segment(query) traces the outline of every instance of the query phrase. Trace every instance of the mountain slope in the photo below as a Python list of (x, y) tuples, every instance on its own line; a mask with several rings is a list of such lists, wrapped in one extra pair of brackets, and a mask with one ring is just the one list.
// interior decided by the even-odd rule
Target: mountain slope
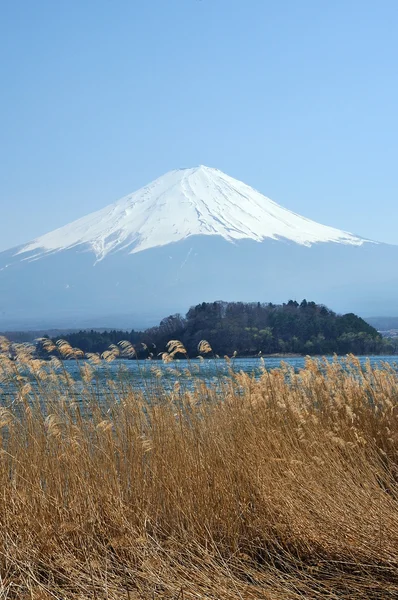
[(47, 252), (63, 250), (85, 243), (100, 261), (109, 253), (125, 249), (133, 253), (183, 240), (194, 235), (218, 235), (229, 241), (244, 239), (250, 239), (260, 242), (267, 238), (274, 239), (283, 238), (306, 246), (319, 242), (332, 242), (356, 245), (362, 245), (365, 241), (349, 233), (319, 224), (285, 209), (247, 185), (215, 169), (201, 166), (196, 168), (171, 171), (143, 188), (100, 210), (41, 237), (23, 247), (19, 253), (32, 253), (36, 258)]
[(375, 243), (336, 229), (319, 224), (288, 211), (246, 185), (214, 169), (198, 167), (168, 173), (151, 184), (103, 209), (35, 240), (29, 244), (0, 253), (0, 329), (28, 327), (67, 327), (96, 326), (141, 327), (152, 324), (167, 313), (185, 312), (190, 305), (203, 301), (228, 300), (283, 302), (290, 298), (300, 300), (305, 297), (328, 305), (336, 311), (370, 314), (393, 314), (398, 304), (398, 247)]

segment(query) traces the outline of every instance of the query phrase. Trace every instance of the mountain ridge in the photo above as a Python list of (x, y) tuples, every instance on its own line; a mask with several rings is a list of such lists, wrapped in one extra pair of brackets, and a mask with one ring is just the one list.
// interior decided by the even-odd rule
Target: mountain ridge
[(370, 241), (345, 231), (320, 224), (282, 207), (250, 186), (216, 169), (200, 165), (199, 167), (174, 170), (169, 172), (136, 191), (103, 208), (44, 235), (18, 248), (17, 255), (28, 255), (27, 260), (37, 259), (47, 253), (82, 245), (95, 254), (96, 260), (102, 260), (110, 253), (125, 250), (132, 254), (183, 240), (194, 235), (218, 235), (231, 242), (241, 239), (251, 239), (259, 243), (268, 238), (286, 240), (305, 245), (323, 242), (329, 242), (353, 245), (361, 245)]
[(374, 314), (394, 314), (398, 296), (398, 247), (370, 241), (340, 230), (321, 225), (285, 209), (245, 184), (207, 166), (171, 172), (113, 204), (24, 245), (0, 253), (0, 328), (34, 325), (55, 327), (106, 326), (148, 323), (165, 314), (184, 312), (192, 305), (217, 298), (232, 301), (282, 302), (287, 298), (311, 298), (319, 304), (325, 304), (340, 312), (355, 312), (363, 316)]

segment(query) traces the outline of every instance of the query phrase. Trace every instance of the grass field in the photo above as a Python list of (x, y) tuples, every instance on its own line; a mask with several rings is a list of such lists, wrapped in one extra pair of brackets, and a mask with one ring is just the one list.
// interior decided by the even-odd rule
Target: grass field
[[(11, 360), (8, 341), (3, 338), (0, 343), (0, 599), (52, 599), (134, 600), (139, 599), (328, 599), (398, 598), (398, 379), (391, 367), (361, 369), (356, 357), (348, 357), (345, 364), (308, 360), (305, 369), (296, 374), (287, 367), (262, 374), (259, 379), (233, 372), (213, 388), (193, 376), (176, 382), (171, 392), (162, 385), (162, 375), (154, 360), (153, 377), (139, 392), (123, 378), (97, 382), (96, 371), (99, 356), (80, 362), (80, 381), (74, 382), (59, 359), (35, 360), (30, 346), (20, 346)], [(79, 353), (61, 342), (58, 349), (64, 357), (79, 359)], [(171, 361), (179, 345), (173, 344), (164, 360)], [(112, 360), (119, 351), (112, 347), (103, 360)], [(126, 345), (123, 352), (135, 352)]]

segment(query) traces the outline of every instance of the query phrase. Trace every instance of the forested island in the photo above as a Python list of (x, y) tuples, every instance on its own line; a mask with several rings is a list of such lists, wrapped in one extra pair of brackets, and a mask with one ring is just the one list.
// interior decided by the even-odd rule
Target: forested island
[(339, 315), (323, 305), (304, 300), (300, 303), (291, 300), (284, 304), (231, 302), (204, 302), (190, 308), (185, 317), (179, 314), (171, 315), (163, 319), (158, 326), (142, 331), (123, 331), (119, 330), (101, 331), (96, 330), (75, 332), (62, 336), (66, 341), (86, 353), (102, 353), (112, 344), (125, 340), (134, 345), (139, 357), (158, 356), (166, 349), (167, 342), (174, 339), (180, 340), (187, 350), (188, 355), (194, 358), (198, 353), (198, 345), (201, 340), (208, 340), (211, 345), (213, 353), (220, 356), (236, 353), (240, 356), (248, 356), (278, 354), (322, 355), (336, 353), (341, 355), (352, 353), (360, 355), (367, 354), (391, 354), (398, 350), (393, 340), (384, 339), (374, 327), (353, 313)]

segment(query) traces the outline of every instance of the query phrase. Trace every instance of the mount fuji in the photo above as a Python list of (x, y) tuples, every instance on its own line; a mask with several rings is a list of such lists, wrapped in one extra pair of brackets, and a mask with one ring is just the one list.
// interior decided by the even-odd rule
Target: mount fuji
[(398, 247), (377, 243), (347, 232), (320, 224), (285, 209), (249, 186), (215, 169), (201, 167), (171, 171), (139, 190), (100, 210), (23, 245), (0, 253), (0, 327), (99, 326), (145, 326), (172, 312), (184, 311), (192, 304), (215, 299), (276, 302), (306, 297), (329, 305), (336, 310), (354, 310), (361, 313), (387, 314), (394, 310), (398, 296), (397, 258)]

